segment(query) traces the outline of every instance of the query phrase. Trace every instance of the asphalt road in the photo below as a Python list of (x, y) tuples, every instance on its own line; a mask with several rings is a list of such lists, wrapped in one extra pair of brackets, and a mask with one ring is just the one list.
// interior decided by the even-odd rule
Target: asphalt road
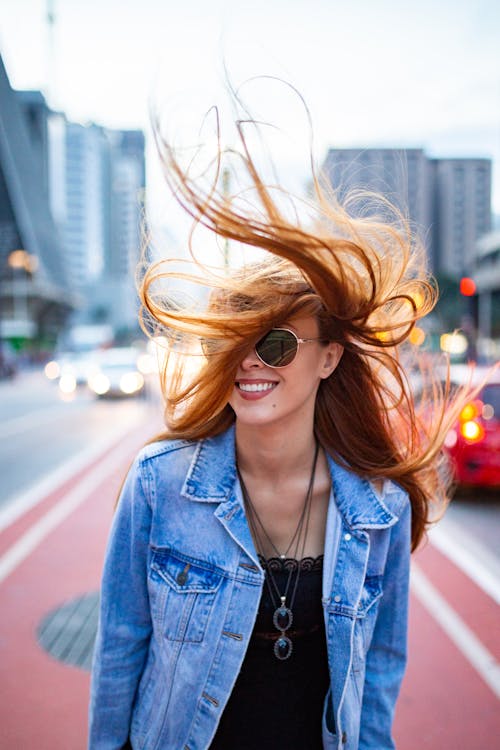
[[(158, 426), (152, 403), (139, 398), (125, 399), (98, 399), (83, 388), (78, 390), (73, 397), (64, 399), (55, 383), (47, 380), (41, 372), (20, 375), (13, 381), (0, 382), (0, 478), (1, 483), (0, 512), (28, 490), (36, 488), (37, 484), (56, 472), (77, 464), (88, 454), (98, 454), (113, 438), (129, 432), (131, 426), (146, 413), (150, 413), (152, 420), (152, 435)], [(157, 414), (161, 415), (161, 406), (156, 403)]]

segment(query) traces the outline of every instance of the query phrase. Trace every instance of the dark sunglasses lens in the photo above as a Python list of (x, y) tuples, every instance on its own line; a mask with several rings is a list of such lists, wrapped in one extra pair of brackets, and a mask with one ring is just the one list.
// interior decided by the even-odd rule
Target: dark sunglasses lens
[(276, 329), (271, 331), (258, 341), (255, 347), (255, 350), (261, 360), (270, 367), (282, 367), (291, 363), (295, 357), (298, 347), (296, 337), (289, 331), (281, 329)]

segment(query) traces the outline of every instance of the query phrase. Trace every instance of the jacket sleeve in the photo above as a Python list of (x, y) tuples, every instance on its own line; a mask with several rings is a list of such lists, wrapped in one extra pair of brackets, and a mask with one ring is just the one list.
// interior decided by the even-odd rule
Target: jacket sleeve
[(118, 750), (126, 744), (129, 735), (132, 707), (146, 658), (152, 629), (147, 586), (147, 564), (151, 519), (151, 508), (148, 500), (146, 480), (140, 460), (136, 459), (129, 472), (122, 489), (113, 522), (107, 548), (102, 581), (99, 623), (93, 661), (89, 716), (89, 750)]
[(411, 507), (408, 497), (400, 516), (399, 520), (391, 529), (391, 536), (383, 579), (383, 596), (380, 602), (373, 638), (366, 659), (366, 669), (361, 718), (359, 750), (393, 750), (392, 728), (395, 706), (406, 665), (407, 653), (407, 635), (411, 533)]

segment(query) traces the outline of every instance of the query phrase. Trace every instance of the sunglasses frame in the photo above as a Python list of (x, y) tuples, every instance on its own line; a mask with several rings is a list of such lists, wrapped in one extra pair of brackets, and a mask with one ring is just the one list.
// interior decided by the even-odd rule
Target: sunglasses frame
[[(293, 330), (282, 327), (278, 327), (272, 329), (259, 339), (254, 348), (255, 353), (258, 358), (264, 365), (273, 369), (281, 369), (290, 365), (291, 365), (298, 355), (300, 345), (306, 343), (318, 341), (325, 341), (325, 339), (320, 337), (312, 338), (300, 338)], [(296, 348), (292, 360), (283, 365), (273, 365), (268, 363), (262, 358), (257, 350), (257, 346), (273, 331), (284, 331), (292, 335), (296, 342)]]

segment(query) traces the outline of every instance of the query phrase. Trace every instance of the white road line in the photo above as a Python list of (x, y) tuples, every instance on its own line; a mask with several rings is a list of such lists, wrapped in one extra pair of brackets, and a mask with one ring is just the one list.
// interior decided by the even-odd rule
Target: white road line
[[(82, 479), (74, 489), (69, 492), (14, 543), (0, 559), (0, 584), (19, 566), (50, 533), (84, 502), (106, 477), (110, 475), (121, 462), (126, 454), (126, 445), (121, 443), (93, 469), (86, 475)], [(126, 442), (130, 444), (130, 440)]]
[(41, 409), (33, 413), (28, 414), (5, 421), (0, 426), (0, 439), (10, 438), (15, 435), (32, 429), (32, 428), (59, 418), (63, 415), (63, 409), (55, 403), (52, 407)]
[[(468, 549), (464, 544), (454, 538), (449, 532), (438, 526), (430, 530), (429, 535), (430, 542), (446, 556), (486, 593), (498, 604), (500, 604), (500, 580), (497, 575), (493, 572), (493, 564), (487, 567), (472, 550)], [(483, 552), (480, 554), (487, 554), (487, 552)]]
[(411, 587), (412, 591), (427, 610), (476, 671), (496, 695), (500, 699), (500, 665), (493, 656), (433, 585), (416, 564), (412, 562), (411, 579)]
[(82, 451), (48, 474), (39, 479), (28, 489), (9, 501), (6, 507), (0, 510), (0, 533), (25, 513), (42, 501), (52, 492), (81, 470), (94, 462), (115, 443), (143, 420), (143, 417), (136, 416), (134, 420), (130, 419), (125, 426), (121, 425), (101, 439), (89, 446), (86, 450)]

